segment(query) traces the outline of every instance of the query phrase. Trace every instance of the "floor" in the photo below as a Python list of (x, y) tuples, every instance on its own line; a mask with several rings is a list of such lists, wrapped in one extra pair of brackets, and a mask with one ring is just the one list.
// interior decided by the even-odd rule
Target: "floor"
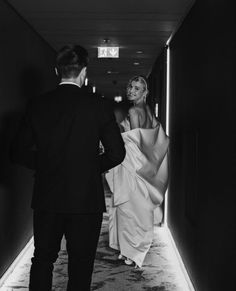
[[(136, 269), (133, 267), (125, 265), (122, 261), (117, 260), (117, 252), (108, 247), (108, 214), (105, 212), (96, 257), (92, 281), (91, 290), (110, 291), (139, 291), (143, 290), (150, 291), (191, 291), (182, 272), (170, 239), (168, 234), (168, 230), (164, 227), (155, 227), (155, 235), (153, 244), (145, 259), (142, 269)], [(27, 253), (0, 289), (2, 291), (28, 291), (30, 261), (33, 251), (33, 244), (31, 244)], [(67, 254), (65, 248), (65, 242), (62, 240), (62, 247), (54, 269), (53, 286), (53, 291), (61, 291), (66, 290), (67, 274), (66, 276), (67, 266)], [(109, 205), (109, 194), (106, 200)], [(78, 291), (79, 291), (79, 278), (78, 280)]]

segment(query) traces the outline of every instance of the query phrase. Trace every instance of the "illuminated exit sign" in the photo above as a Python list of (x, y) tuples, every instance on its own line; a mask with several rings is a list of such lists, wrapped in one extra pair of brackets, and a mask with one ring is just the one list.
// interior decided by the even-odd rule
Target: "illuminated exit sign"
[(106, 47), (102, 46), (104, 47), (98, 47), (98, 58), (119, 58), (119, 47)]

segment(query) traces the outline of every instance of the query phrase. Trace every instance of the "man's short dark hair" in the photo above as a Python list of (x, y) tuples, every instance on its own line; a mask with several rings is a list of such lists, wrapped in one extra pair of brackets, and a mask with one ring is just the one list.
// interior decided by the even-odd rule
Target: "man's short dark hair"
[(88, 62), (88, 53), (86, 49), (81, 46), (77, 45), (69, 45), (65, 46), (58, 52), (56, 60), (57, 66), (56, 64), (57, 70), (61, 78), (76, 78), (79, 74), (82, 68), (87, 66)]

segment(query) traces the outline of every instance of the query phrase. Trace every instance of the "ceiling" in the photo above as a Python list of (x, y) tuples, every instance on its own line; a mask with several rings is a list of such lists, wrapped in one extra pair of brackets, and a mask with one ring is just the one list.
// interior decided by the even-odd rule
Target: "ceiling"
[[(140, 74), (148, 76), (157, 57), (165, 45), (170, 36), (174, 33), (185, 16), (193, 4), (194, 0), (148, 0), (144, 1), (140, 0), (75, 0), (10, 0), (6, 1), (51, 45), (56, 50), (69, 43), (74, 43), (82, 45), (88, 50), (90, 59), (88, 70), (89, 84), (96, 86), (98, 92), (108, 98), (112, 98), (116, 95), (120, 95), (124, 96), (127, 82), (134, 75)], [(97, 47), (104, 44), (104, 39), (108, 39), (108, 46), (120, 46), (119, 59), (97, 59)]]

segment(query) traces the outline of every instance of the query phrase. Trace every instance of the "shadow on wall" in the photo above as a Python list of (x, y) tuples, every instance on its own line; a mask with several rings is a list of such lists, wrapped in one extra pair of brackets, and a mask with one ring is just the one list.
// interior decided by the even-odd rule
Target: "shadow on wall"
[[(32, 66), (23, 71), (19, 79), (15, 85), (19, 88), (14, 88), (14, 92), (9, 88), (9, 94), (5, 88), (5, 94), (0, 114), (0, 247), (1, 251), (0, 258), (0, 277), (4, 273), (32, 235), (32, 211), (30, 205), (33, 186), (33, 171), (11, 163), (9, 153), (10, 146), (18, 128), (19, 122), (22, 117), (27, 101), (40, 93), (41, 93), (43, 81), (41, 72)], [(8, 108), (12, 108), (10, 113)]]
[[(42, 90), (42, 85), (43, 81), (41, 72), (35, 68), (29, 67), (23, 71), (19, 81), (20, 85), (18, 90), (19, 94), (16, 96), (17, 104), (13, 104), (10, 108), (15, 107), (15, 111), (8, 112), (2, 112), (0, 116), (0, 182), (1, 188), (10, 189), (19, 188), (15, 186), (14, 179), (14, 175), (12, 175), (14, 171), (13, 166), (10, 161), (9, 156), (9, 148), (12, 140), (18, 128), (19, 122), (24, 114), (24, 110), (28, 100), (39, 94)], [(3, 111), (4, 111), (4, 103), (3, 105)], [(8, 104), (5, 104), (7, 108)]]
[(11, 141), (13, 134), (16, 130), (17, 125), (22, 115), (18, 113), (12, 114), (14, 113), (9, 113), (4, 115), (6, 116), (1, 117), (0, 124), (0, 183), (1, 191), (7, 194), (6, 200), (3, 202), (5, 207), (4, 208), (4, 212), (7, 212), (6, 204), (4, 202), (8, 202), (10, 211), (15, 211), (15, 205), (17, 208), (17, 198), (11, 194), (19, 194), (23, 182), (20, 178), (19, 175), (16, 170), (17, 166), (12, 165), (9, 158), (9, 149)]
[(0, 258), (0, 276), (10, 265), (14, 259), (21, 250), (32, 235), (32, 212), (30, 208), (30, 204), (32, 189), (32, 173), (28, 170), (20, 166), (11, 164), (8, 154), (12, 135), (21, 115), (9, 113), (0, 118), (0, 247), (1, 251)]
[(20, 94), (24, 100), (28, 101), (27, 100), (41, 93), (43, 85), (43, 76), (41, 71), (34, 67), (29, 67), (24, 69), (20, 78)]
[(14, 187), (14, 184), (12, 180), (12, 173), (7, 174), (9, 170), (13, 171), (12, 166), (9, 157), (9, 149), (13, 138), (17, 132), (19, 123), (24, 113), (27, 102), (32, 98), (38, 95), (42, 92), (43, 78), (41, 71), (34, 67), (28, 67), (23, 70), (20, 77), (18, 95), (16, 99), (17, 103), (15, 110), (11, 112), (5, 112), (0, 118), (0, 174), (0, 183), (2, 183), (3, 176), (9, 187)]

